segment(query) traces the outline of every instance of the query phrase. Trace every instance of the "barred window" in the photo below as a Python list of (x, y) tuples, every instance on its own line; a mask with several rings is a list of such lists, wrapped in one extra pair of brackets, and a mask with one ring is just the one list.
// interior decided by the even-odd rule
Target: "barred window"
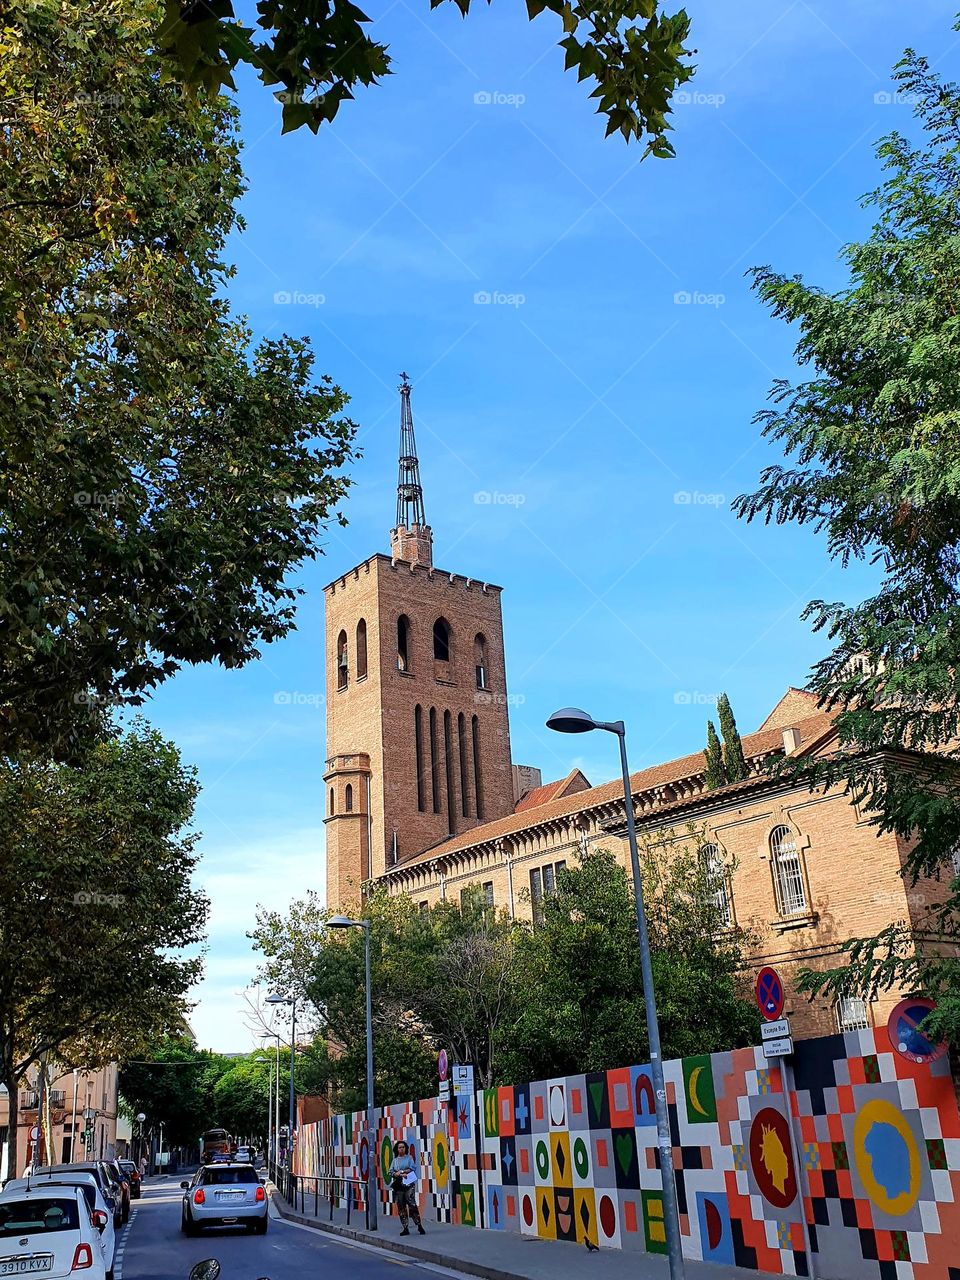
[(802, 859), (793, 833), (787, 825), (778, 825), (771, 833), (769, 840), (778, 913), (784, 916), (802, 915), (808, 910)]
[(345, 631), (341, 630), (338, 637), (337, 644), (337, 689), (343, 689), (347, 688), (348, 675), (347, 635)]
[(732, 896), (726, 867), (719, 847), (713, 843), (708, 843), (701, 846), (700, 855), (704, 871), (710, 879), (709, 900), (716, 905), (722, 924), (728, 928), (732, 923)]
[(836, 1017), (838, 1029), (840, 1033), (869, 1028), (870, 1023), (866, 1001), (862, 997), (846, 995), (839, 998), (836, 1005)]

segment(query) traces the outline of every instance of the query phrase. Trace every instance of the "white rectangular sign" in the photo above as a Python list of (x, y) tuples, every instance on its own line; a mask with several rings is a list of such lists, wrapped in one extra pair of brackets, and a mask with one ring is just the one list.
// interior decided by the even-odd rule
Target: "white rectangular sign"
[(473, 1095), (474, 1089), (474, 1067), (470, 1064), (464, 1065), (454, 1065), (452, 1069), (453, 1079), (453, 1092), (456, 1097)]
[(761, 1036), (764, 1041), (789, 1037), (791, 1032), (789, 1019), (784, 1018), (773, 1021), (764, 1022), (761, 1027)]
[(765, 1058), (773, 1058), (784, 1057), (790, 1055), (794, 1052), (794, 1048), (792, 1038), (788, 1037), (779, 1039), (765, 1040), (762, 1046)]
[(439, 1092), (438, 1096), (440, 1101), (449, 1101), (450, 1095), (450, 1082), (448, 1078), (443, 1080), (439, 1081)]

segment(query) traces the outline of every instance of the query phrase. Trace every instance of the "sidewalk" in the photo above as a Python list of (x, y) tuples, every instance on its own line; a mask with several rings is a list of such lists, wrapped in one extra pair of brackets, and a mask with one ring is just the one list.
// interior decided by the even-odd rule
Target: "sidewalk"
[[(347, 1228), (345, 1211), (335, 1209), (331, 1223), (329, 1205), (321, 1201), (319, 1217), (291, 1209), (272, 1182), (267, 1183), (272, 1203), (283, 1218), (432, 1264), (492, 1280), (566, 1280), (670, 1280), (667, 1257), (639, 1252), (606, 1249), (589, 1253), (585, 1247), (506, 1232), (475, 1229), (424, 1220), (427, 1235), (399, 1239), (399, 1222), (395, 1217), (381, 1218), (379, 1232), (366, 1231), (362, 1214), (352, 1216), (351, 1226)], [(687, 1280), (758, 1280), (759, 1272), (731, 1266), (685, 1260)]]

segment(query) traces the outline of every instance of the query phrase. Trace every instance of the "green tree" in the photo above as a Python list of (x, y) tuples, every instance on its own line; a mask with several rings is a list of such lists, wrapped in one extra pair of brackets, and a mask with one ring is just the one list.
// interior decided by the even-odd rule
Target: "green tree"
[[(13, 1100), (26, 1070), (46, 1054), (66, 1065), (93, 1066), (131, 1054), (181, 1020), (181, 1001), (201, 970), (199, 960), (182, 958), (181, 950), (201, 940), (207, 909), (206, 897), (191, 887), (197, 836), (182, 833), (192, 814), (197, 788), (193, 773), (182, 765), (176, 747), (140, 723), (125, 735), (94, 746), (81, 765), (54, 765), (0, 756), (0, 1065), (0, 1080)], [(9, 1142), (15, 1151), (17, 1108), (11, 1106)]]
[(808, 990), (859, 991), (867, 995), (900, 984), (925, 991), (940, 1002), (929, 1029), (960, 1041), (960, 881), (952, 877), (950, 856), (960, 844), (960, 597), (958, 589), (960, 526), (960, 327), (956, 316), (960, 274), (960, 91), (934, 74), (925, 58), (908, 49), (895, 71), (898, 89), (911, 97), (920, 129), (914, 141), (895, 131), (880, 142), (877, 155), (886, 174), (880, 187), (864, 199), (877, 218), (869, 236), (842, 251), (851, 283), (835, 295), (765, 267), (754, 272), (754, 287), (775, 316), (799, 326), (798, 360), (810, 373), (803, 382), (776, 381), (771, 406), (758, 416), (765, 435), (795, 457), (791, 465), (766, 468), (757, 492), (738, 498), (734, 508), (746, 519), (809, 524), (826, 534), (829, 554), (843, 563), (863, 558), (875, 565), (880, 584), (874, 596), (856, 605), (814, 600), (805, 614), (835, 647), (814, 669), (811, 687), (834, 716), (840, 750), (830, 758), (804, 764), (803, 775), (813, 786), (844, 784), (884, 832), (895, 832), (909, 846), (905, 875), (942, 877), (950, 892), (924, 919), (898, 922), (872, 938), (852, 939), (846, 946), (848, 964), (804, 979)]
[[(370, 38), (366, 28), (370, 20), (357, 6), (324, 0), (261, 0), (256, 23), (264, 37), (235, 21), (232, 0), (167, 0), (155, 40), (168, 57), (171, 70), (190, 85), (218, 92), (223, 85), (233, 86), (232, 72), (241, 61), (254, 67), (265, 86), (282, 85), (275, 95), (283, 105), (283, 132), (306, 125), (313, 131), (336, 116), (342, 102), (353, 98), (356, 87), (372, 85), (392, 71), (388, 47)], [(577, 69), (578, 80), (591, 80), (598, 113), (607, 116), (607, 132), (647, 141), (647, 151), (657, 156), (674, 155), (666, 136), (672, 92), (693, 75), (687, 43), (691, 23), (684, 9), (669, 15), (658, 0), (617, 0), (605, 6), (571, 0), (527, 0), (526, 9), (531, 20), (546, 10), (561, 20), (566, 69)], [(452, 0), (466, 17), (472, 0)], [(430, 0), (433, 9), (443, 0)]]
[(188, 1038), (170, 1035), (147, 1047), (142, 1057), (121, 1063), (119, 1081), (121, 1095), (129, 1112), (134, 1115), (141, 1112), (146, 1116), (145, 1127), (155, 1129), (162, 1123), (165, 1138), (173, 1146), (193, 1146), (198, 1144), (201, 1134), (215, 1125), (215, 1088), (218, 1081), (228, 1069), (229, 1060), (205, 1050), (198, 1049)]
[(718, 699), (717, 708), (721, 734), (723, 739), (723, 765), (726, 782), (736, 782), (746, 778), (748, 773), (740, 736), (727, 694), (723, 692)]
[[(231, 1060), (229, 1067), (216, 1081), (213, 1088), (214, 1108), (218, 1124), (237, 1137), (262, 1143), (266, 1139), (269, 1115), (271, 1089), (274, 1083), (275, 1064), (263, 1054), (265, 1061), (259, 1063), (253, 1055), (239, 1060)], [(281, 1116), (285, 1117), (284, 1105), (287, 1099), (281, 1095)], [(285, 1067), (289, 1070), (289, 1053)]]
[(353, 455), (354, 425), (340, 415), (346, 396), (326, 378), (315, 379), (308, 344), (284, 336), (252, 347), (250, 329), (229, 314), (222, 288), (234, 271), (223, 258), (226, 237), (242, 226), (234, 206), (243, 189), (233, 107), (215, 95), (191, 102), (167, 76), (153, 43), (162, 9), (148, 0), (43, 0), (10, 0), (0, 27), (0, 96), (4, 102), (0, 147), (0, 470), (0, 751), (40, 747), (66, 759), (93, 738), (116, 704), (136, 704), (186, 662), (241, 666), (293, 628), (297, 595), (289, 577), (318, 550), (319, 537), (347, 489), (341, 470)]
[[(649, 1054), (632, 885), (611, 852), (597, 851), (559, 874), (556, 892), (542, 899), (542, 924), (523, 931), (517, 942), (513, 975), (515, 1017), (500, 1029), (499, 1075), (504, 1080), (538, 1079), (647, 1061)], [(717, 894), (717, 877), (699, 857), (699, 834), (660, 832), (660, 844), (646, 843), (641, 861), (664, 1057), (704, 1053), (750, 1042), (756, 1034), (757, 1014), (740, 992), (737, 975), (742, 959), (742, 936), (727, 928)]]
[(707, 789), (713, 789), (726, 784), (728, 780), (724, 764), (722, 747), (712, 720), (707, 720), (707, 745), (704, 753), (706, 766), (705, 779)]

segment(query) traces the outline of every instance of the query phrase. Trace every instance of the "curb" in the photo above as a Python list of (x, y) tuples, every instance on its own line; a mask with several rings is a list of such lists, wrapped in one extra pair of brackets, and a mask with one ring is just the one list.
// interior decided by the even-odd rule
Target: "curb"
[(380, 1250), (408, 1256), (418, 1261), (428, 1263), (461, 1273), (480, 1277), (484, 1280), (527, 1280), (522, 1275), (468, 1260), (456, 1258), (405, 1242), (334, 1223), (324, 1222), (312, 1217), (306, 1217), (291, 1209), (282, 1198), (274, 1184), (268, 1183), (268, 1193), (271, 1201), (283, 1219), (329, 1234), (352, 1240)]

